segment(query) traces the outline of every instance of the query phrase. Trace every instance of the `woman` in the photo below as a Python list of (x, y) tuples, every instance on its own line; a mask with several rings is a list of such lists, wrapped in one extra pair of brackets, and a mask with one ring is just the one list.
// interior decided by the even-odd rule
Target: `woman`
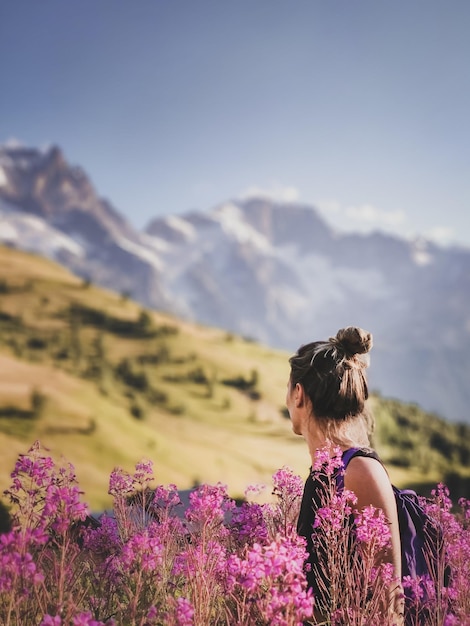
[[(351, 459), (344, 473), (344, 487), (357, 495), (357, 511), (369, 505), (382, 510), (390, 526), (391, 538), (391, 549), (382, 555), (382, 559), (392, 563), (397, 581), (401, 572), (401, 548), (396, 503), (391, 484), (385, 469), (371, 449), (369, 440), (370, 422), (366, 407), (368, 392), (365, 370), (369, 363), (368, 354), (372, 346), (372, 335), (360, 328), (348, 327), (338, 331), (336, 337), (302, 346), (290, 360), (291, 370), (287, 391), (286, 402), (294, 432), (304, 437), (307, 443), (313, 465), (318, 451), (330, 443), (340, 447), (343, 452), (353, 447), (362, 448), (361, 455)], [(311, 473), (306, 480), (298, 524), (298, 533), (306, 538), (311, 568), (319, 558), (313, 547), (312, 532), (315, 520), (315, 511), (321, 506), (320, 497), (321, 486)], [(401, 587), (395, 583), (391, 589), (389, 614), (396, 624), (403, 624)], [(319, 593), (317, 582), (320, 569), (313, 567), (307, 577), (315, 592)]]

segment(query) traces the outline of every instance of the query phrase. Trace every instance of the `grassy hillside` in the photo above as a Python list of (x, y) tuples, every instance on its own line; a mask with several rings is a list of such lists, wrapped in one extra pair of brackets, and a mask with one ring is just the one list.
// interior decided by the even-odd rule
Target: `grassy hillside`
[[(184, 322), (161, 312), (148, 311), (121, 295), (98, 288), (74, 276), (60, 266), (39, 257), (0, 247), (0, 478), (0, 490), (6, 489), (16, 457), (38, 439), (57, 458), (62, 455), (74, 464), (85, 498), (94, 510), (110, 505), (107, 489), (109, 474), (116, 464), (130, 471), (139, 459), (151, 458), (159, 481), (187, 488), (197, 482), (225, 482), (233, 496), (242, 494), (247, 484), (269, 483), (273, 471), (286, 464), (304, 476), (310, 461), (303, 440), (293, 435), (284, 408), (289, 355), (223, 331)], [(375, 396), (372, 403), (377, 419), (375, 445), (388, 463), (391, 475), (396, 484), (422, 484), (450, 478), (461, 492), (469, 484), (470, 428), (447, 423), (414, 407)]]

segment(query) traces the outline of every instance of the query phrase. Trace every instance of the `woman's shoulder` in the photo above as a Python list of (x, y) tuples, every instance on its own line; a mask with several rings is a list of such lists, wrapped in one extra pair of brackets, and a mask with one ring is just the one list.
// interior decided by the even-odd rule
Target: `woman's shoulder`
[(381, 509), (389, 521), (397, 524), (397, 511), (395, 498), (392, 485), (387, 472), (385, 468), (380, 461), (376, 460), (375, 456), (355, 456), (350, 462), (344, 474), (344, 485), (346, 489), (353, 492), (357, 499), (356, 505), (359, 511), (368, 506), (372, 506), (377, 509)]
[(380, 491), (384, 490), (389, 491), (391, 487), (389, 476), (377, 453), (371, 449), (363, 449), (360, 454), (356, 454), (350, 459), (345, 472), (345, 486), (349, 489), (356, 492), (370, 489), (372, 491)]

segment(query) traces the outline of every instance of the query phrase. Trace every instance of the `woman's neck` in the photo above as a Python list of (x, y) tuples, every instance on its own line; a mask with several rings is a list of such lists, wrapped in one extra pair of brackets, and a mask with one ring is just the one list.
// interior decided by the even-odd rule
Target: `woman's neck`
[(353, 446), (366, 447), (370, 445), (366, 430), (363, 421), (358, 419), (351, 423), (343, 423), (340, 427), (328, 428), (328, 422), (325, 422), (325, 427), (320, 427), (317, 419), (313, 415), (308, 423), (307, 428), (303, 435), (306, 441), (313, 465), (317, 451), (330, 443), (332, 449), (339, 446), (343, 451)]
[(324, 432), (319, 428), (314, 417), (309, 422), (307, 431), (303, 435), (307, 443), (308, 448), (312, 463), (312, 465), (314, 464), (317, 450), (324, 448), (328, 443), (328, 439)]

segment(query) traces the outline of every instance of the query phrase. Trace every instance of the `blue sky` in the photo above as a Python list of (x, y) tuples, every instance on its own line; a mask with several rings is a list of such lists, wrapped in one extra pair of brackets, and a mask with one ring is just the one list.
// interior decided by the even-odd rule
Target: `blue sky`
[(39, 146), (59, 144), (70, 162), (84, 167), (101, 195), (107, 198), (140, 229), (154, 216), (209, 208), (225, 200), (258, 191), (319, 206), (332, 225), (363, 230), (379, 228), (404, 236), (423, 235), (470, 246), (470, 3), (466, 0), (410, 0), (399, 2), (373, 0), (17, 0), (0, 0), (0, 143), (13, 142)]

